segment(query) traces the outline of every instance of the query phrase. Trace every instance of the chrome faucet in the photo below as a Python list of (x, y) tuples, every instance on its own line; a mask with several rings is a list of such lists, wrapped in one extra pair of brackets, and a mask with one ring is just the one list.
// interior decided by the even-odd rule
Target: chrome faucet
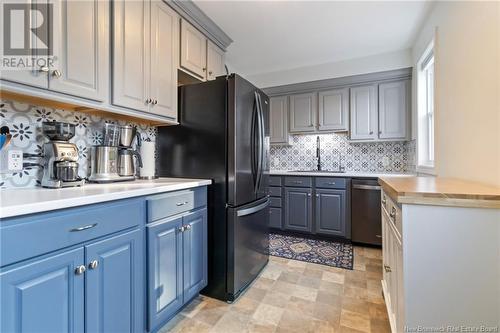
[(320, 136), (317, 136), (317, 146), (316, 150), (317, 166), (317, 170), (320, 171), (321, 171), (321, 158), (320, 141)]

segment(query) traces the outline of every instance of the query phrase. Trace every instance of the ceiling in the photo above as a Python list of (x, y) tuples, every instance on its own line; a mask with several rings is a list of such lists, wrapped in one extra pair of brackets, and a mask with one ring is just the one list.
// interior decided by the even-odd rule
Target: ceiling
[(221, 28), (235, 41), (228, 47), (226, 59), (231, 66), (230, 70), (246, 75), (265, 73), (363, 57), (410, 48), (419, 28), (433, 2), (415, 1), (392, 2), (388, 1), (370, 1), (366, 2), (350, 1), (205, 1), (193, 1)]

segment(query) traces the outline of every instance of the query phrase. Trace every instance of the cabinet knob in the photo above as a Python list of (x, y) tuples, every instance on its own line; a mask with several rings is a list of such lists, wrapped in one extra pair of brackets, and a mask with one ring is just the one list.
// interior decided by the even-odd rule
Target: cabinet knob
[(372, 135), (373, 133), (373, 131), (370, 131), (369, 134)]
[(152, 101), (152, 99), (150, 98), (146, 99), (145, 102), (146, 104), (150, 104)]
[(202, 71), (205, 72), (206, 70), (205, 66), (203, 69), (202, 67)]
[(97, 268), (99, 264), (98, 260), (92, 260), (89, 264), (88, 266), (90, 270), (91, 268), (92, 270)]
[(158, 103), (157, 99), (153, 99), (152, 102), (153, 105), (157, 105)]
[(47, 66), (41, 66), (39, 69), (40, 72), (49, 72), (49, 67)]
[(188, 224), (184, 227), (186, 227), (186, 230), (189, 230), (187, 231), (191, 230), (192, 226), (189, 224)]
[(185, 226), (181, 226), (183, 227), (178, 228), (179, 233), (180, 232), (184, 232), (185, 230)]
[(319, 198), (319, 194), (316, 194), (316, 197)]
[(84, 273), (86, 270), (86, 269), (84, 265), (80, 265), (76, 267), (75, 272), (76, 275), (80, 275)]
[(311, 194), (309, 193), (306, 195), (309, 197), (311, 197)]
[(390, 214), (390, 217), (394, 219), (396, 215), (396, 211), (394, 207), (393, 207)]
[(388, 272), (386, 273), (392, 272), (391, 267), (387, 265), (384, 265), (385, 272)]
[(382, 131), (379, 131), (378, 134), (382, 134)]
[(62, 75), (61, 71), (60, 71), (57, 69), (56, 69), (52, 72), (52, 76), (57, 77), (55, 78), (60, 78)]

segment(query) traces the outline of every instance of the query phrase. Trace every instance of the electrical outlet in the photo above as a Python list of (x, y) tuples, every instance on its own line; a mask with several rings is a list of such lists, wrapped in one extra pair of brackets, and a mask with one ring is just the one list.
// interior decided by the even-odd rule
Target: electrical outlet
[(17, 150), (9, 149), (10, 150), (0, 151), (0, 173), (9, 173), (21, 171), (23, 168), (23, 153), (21, 150)]

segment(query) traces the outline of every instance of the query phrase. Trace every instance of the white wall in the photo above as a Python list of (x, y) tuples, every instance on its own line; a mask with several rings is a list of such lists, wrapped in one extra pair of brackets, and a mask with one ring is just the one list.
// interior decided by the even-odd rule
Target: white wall
[(246, 75), (247, 79), (252, 82), (260, 88), (318, 80), (361, 74), (411, 67), (412, 61), (411, 50), (402, 50), (394, 52), (381, 54), (359, 58), (298, 68), (280, 71), (250, 75)]
[(436, 169), (438, 176), (462, 178), (500, 186), (500, 65), (500, 34), (499, 30), (500, 2), (438, 2), (431, 11), (416, 39), (412, 51), (413, 64), (417, 62), (424, 49), (435, 34), (435, 143)]

